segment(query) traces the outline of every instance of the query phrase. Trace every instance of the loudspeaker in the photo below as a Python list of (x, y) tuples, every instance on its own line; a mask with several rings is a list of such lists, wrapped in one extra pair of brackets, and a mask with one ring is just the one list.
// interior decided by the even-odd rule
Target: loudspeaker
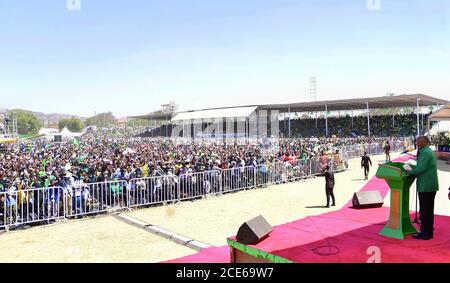
[(380, 207), (384, 204), (384, 200), (381, 196), (380, 192), (377, 190), (373, 190), (375, 191), (356, 192), (353, 196), (353, 207), (358, 208), (371, 208)]
[(54, 135), (54, 142), (62, 142), (62, 135)]
[(259, 242), (267, 236), (272, 230), (272, 226), (266, 221), (264, 217), (260, 215), (242, 224), (239, 229), (236, 238), (238, 243), (247, 244), (255, 244)]

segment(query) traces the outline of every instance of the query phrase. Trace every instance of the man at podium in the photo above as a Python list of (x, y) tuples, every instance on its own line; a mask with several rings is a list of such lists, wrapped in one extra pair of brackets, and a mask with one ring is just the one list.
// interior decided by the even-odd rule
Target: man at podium
[(417, 177), (416, 185), (419, 196), (420, 213), (421, 223), (421, 232), (412, 236), (416, 239), (428, 240), (433, 238), (434, 212), (434, 202), (436, 193), (439, 189), (437, 170), (437, 160), (434, 153), (429, 146), (429, 139), (425, 136), (420, 136), (416, 142), (418, 150), (417, 167), (414, 169), (408, 171), (410, 175)]

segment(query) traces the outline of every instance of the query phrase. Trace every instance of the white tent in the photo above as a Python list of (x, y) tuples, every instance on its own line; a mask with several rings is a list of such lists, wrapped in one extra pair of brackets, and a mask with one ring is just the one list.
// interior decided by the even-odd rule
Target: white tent
[(58, 129), (50, 128), (41, 128), (38, 133), (40, 135), (51, 135), (56, 134), (58, 133)]
[(56, 135), (61, 135), (63, 139), (64, 138), (67, 138), (78, 137), (82, 135), (84, 133), (76, 133), (72, 132), (68, 129), (67, 128), (66, 126), (61, 132)]
[(73, 135), (73, 134), (69, 129), (68, 131), (67, 127), (63, 127), (65, 128), (58, 134), (60, 135), (64, 138), (72, 137)]
[(429, 130), (429, 134), (434, 135), (436, 135), (443, 132), (446, 133), (446, 132), (450, 132), (450, 121), (441, 121), (439, 122)]

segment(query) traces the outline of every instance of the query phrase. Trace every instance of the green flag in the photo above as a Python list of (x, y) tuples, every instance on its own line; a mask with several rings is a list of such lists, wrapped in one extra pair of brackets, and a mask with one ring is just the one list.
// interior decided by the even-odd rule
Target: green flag
[(42, 167), (43, 171), (45, 171), (46, 165), (46, 159), (45, 159), (43, 160), (42, 161)]
[(76, 137), (73, 141), (73, 144), (77, 146), (81, 145), (80, 144), (80, 140), (77, 138)]

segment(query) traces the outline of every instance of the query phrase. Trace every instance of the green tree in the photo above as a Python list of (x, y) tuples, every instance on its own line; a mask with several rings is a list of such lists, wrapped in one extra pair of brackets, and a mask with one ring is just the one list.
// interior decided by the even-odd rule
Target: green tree
[(15, 112), (17, 121), (18, 134), (25, 135), (33, 135), (38, 133), (43, 124), (32, 112), (24, 110), (16, 109), (11, 112)]
[(70, 119), (68, 119), (62, 118), (64, 119), (60, 119), (58, 123), (58, 126), (59, 130), (62, 130), (63, 128), (68, 126), (69, 122)]
[(67, 127), (70, 131), (75, 132), (79, 132), (85, 127), (83, 122), (80, 119), (73, 117), (70, 119), (60, 119), (58, 125), (60, 130), (61, 130), (65, 127)]

